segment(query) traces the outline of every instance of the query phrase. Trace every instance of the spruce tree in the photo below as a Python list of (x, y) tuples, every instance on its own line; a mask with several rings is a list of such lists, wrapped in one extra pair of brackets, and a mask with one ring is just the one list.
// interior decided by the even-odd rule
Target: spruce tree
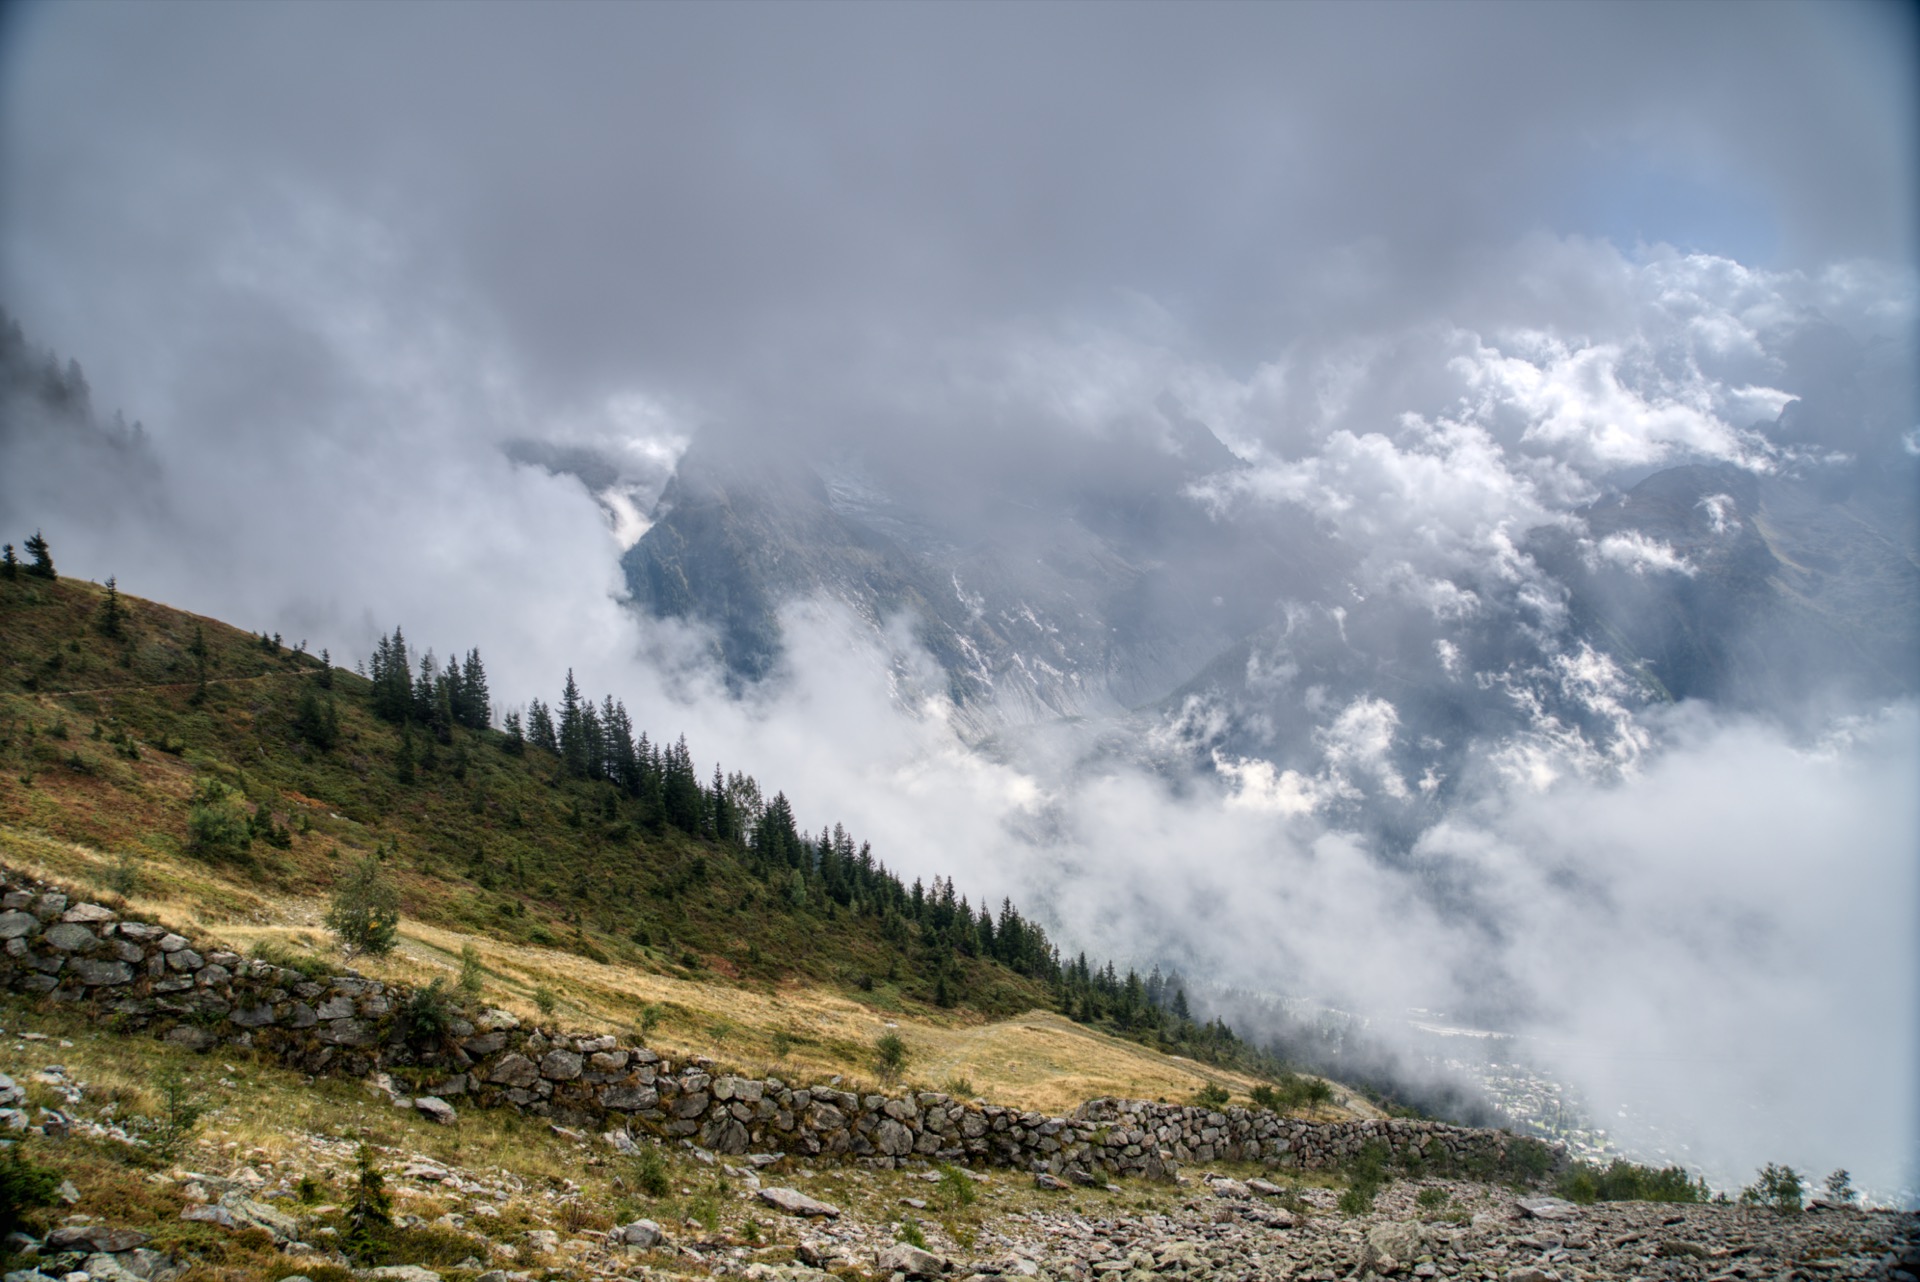
[(120, 600), (115, 577), (110, 576), (106, 583), (106, 595), (103, 601), (98, 622), (99, 629), (104, 636), (117, 639), (123, 635), (126, 610)]
[(202, 625), (196, 622), (193, 638), (186, 650), (195, 663), (196, 687), (190, 701), (196, 705), (204, 702), (207, 696), (208, 686), (208, 670), (209, 650), (205, 639)]
[(466, 727), (477, 731), (487, 729), (491, 723), (490, 694), (480, 654), (477, 648), (471, 648), (461, 668), (462, 722)]
[(25, 541), (25, 549), (31, 559), (26, 572), (36, 577), (55, 580), (57, 576), (50, 552), (49, 544), (40, 531), (36, 530), (35, 535)]
[(0, 552), (0, 576), (9, 579), (15, 579), (19, 576), (20, 564), (13, 545), (6, 542), (3, 552)]

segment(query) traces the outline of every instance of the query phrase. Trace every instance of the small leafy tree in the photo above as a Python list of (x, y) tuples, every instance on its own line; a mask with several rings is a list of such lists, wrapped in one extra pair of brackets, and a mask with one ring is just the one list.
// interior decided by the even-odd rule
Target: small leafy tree
[(911, 1056), (909, 1049), (898, 1033), (889, 1031), (876, 1040), (873, 1067), (882, 1080), (890, 1084), (898, 1081), (908, 1066)]
[(482, 995), (484, 980), (484, 970), (478, 951), (472, 943), (462, 944), (461, 955), (461, 964), (457, 987), (463, 998), (471, 1002), (477, 1002)]
[(1783, 1215), (1798, 1214), (1803, 1208), (1804, 1185), (1801, 1175), (1789, 1166), (1769, 1162), (1761, 1169), (1755, 1182), (1743, 1189), (1739, 1200), (1744, 1205), (1762, 1207)]
[(1851, 1205), (1856, 1197), (1856, 1191), (1851, 1183), (1850, 1173), (1844, 1169), (1838, 1169), (1827, 1175), (1824, 1185), (1827, 1201), (1837, 1205)]
[(537, 986), (533, 993), (533, 999), (536, 1006), (543, 1018), (551, 1018), (557, 1005), (557, 997), (552, 988), (543, 983)]
[(50, 552), (49, 543), (37, 529), (35, 535), (26, 540), (24, 547), (30, 558), (27, 573), (33, 576), (55, 581), (57, 576)]
[(248, 852), (252, 838), (252, 818), (238, 793), (219, 780), (206, 777), (197, 787), (190, 804), (188, 820), (188, 849), (202, 858), (236, 858)]
[(377, 855), (369, 855), (356, 863), (342, 878), (336, 887), (325, 923), (339, 940), (343, 950), (349, 957), (357, 953), (383, 955), (392, 950), (398, 935), (399, 909), (398, 894), (386, 877)]

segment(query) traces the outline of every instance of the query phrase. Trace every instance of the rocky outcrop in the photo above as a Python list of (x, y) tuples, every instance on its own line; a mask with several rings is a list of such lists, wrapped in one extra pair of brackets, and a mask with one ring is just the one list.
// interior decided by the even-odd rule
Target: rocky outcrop
[(47, 1000), (89, 1004), (129, 1032), (142, 1030), (198, 1052), (222, 1045), (249, 1047), (307, 1073), (362, 1077), (381, 1072), (403, 1084), (425, 1116), (452, 1125), (460, 1107), (512, 1108), (568, 1126), (646, 1132), (731, 1156), (760, 1151), (856, 1160), (884, 1168), (929, 1161), (1041, 1171), (1080, 1185), (1122, 1176), (1169, 1178), (1179, 1163), (1235, 1160), (1309, 1169), (1339, 1166), (1370, 1144), (1382, 1144), (1400, 1161), (1448, 1170), (1503, 1162), (1515, 1138), (1505, 1133), (1402, 1120), (1308, 1123), (1249, 1108), (1214, 1110), (1116, 1099), (1099, 1099), (1063, 1118), (921, 1090), (889, 1095), (717, 1073), (707, 1060), (675, 1064), (645, 1046), (620, 1044), (616, 1038), (525, 1027), (512, 1015), (496, 1009), (445, 1021), (416, 1020), (408, 1014), (415, 993), (349, 972), (319, 977), (194, 943), (159, 924), (124, 920), (102, 905), (78, 902), (63, 890), (0, 871), (0, 983)]

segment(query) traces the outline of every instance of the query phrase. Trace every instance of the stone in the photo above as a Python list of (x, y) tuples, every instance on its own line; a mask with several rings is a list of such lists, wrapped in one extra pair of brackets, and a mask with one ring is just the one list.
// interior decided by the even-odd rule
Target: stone
[(517, 1053), (509, 1053), (501, 1058), (488, 1073), (485, 1080), (492, 1083), (523, 1089), (532, 1085), (539, 1077), (539, 1067), (525, 1056)]
[(253, 1006), (243, 1006), (233, 1012), (230, 1018), (235, 1024), (245, 1028), (262, 1027), (272, 1025), (277, 1020), (272, 1004), (261, 1003)]
[(648, 1249), (658, 1246), (664, 1241), (664, 1234), (660, 1226), (654, 1221), (642, 1219), (615, 1228), (609, 1232), (609, 1243), (618, 1246), (627, 1246)]
[(1419, 1227), (1415, 1224), (1390, 1223), (1371, 1226), (1365, 1233), (1360, 1261), (1361, 1272), (1392, 1273), (1411, 1266), (1423, 1250), (1423, 1238)]
[(137, 922), (122, 922), (116, 928), (118, 934), (128, 939), (140, 942), (151, 942), (167, 934), (165, 928), (153, 924)]
[(0, 940), (10, 940), (27, 936), (40, 930), (40, 920), (31, 913), (20, 911), (10, 911), (0, 914)]
[(1068, 1190), (1071, 1186), (1064, 1180), (1046, 1171), (1040, 1171), (1035, 1174), (1034, 1181), (1037, 1188), (1050, 1191), (1059, 1191)]
[(194, 1204), (184, 1208), (180, 1215), (180, 1219), (191, 1222), (209, 1223), (228, 1229), (237, 1229), (242, 1227), (237, 1218), (226, 1208), (218, 1205)]
[(881, 1122), (876, 1129), (875, 1138), (876, 1145), (884, 1155), (891, 1157), (905, 1156), (913, 1151), (914, 1137), (909, 1129), (900, 1122), (890, 1119)]
[(605, 1108), (628, 1112), (650, 1109), (658, 1104), (658, 1092), (651, 1087), (637, 1084), (617, 1084), (606, 1087), (600, 1094), (600, 1101)]
[(333, 995), (316, 1008), (317, 1018), (324, 1020), (331, 1020), (354, 1017), (358, 1012), (353, 997), (345, 995)]
[(219, 1042), (217, 1036), (209, 1030), (191, 1025), (180, 1025), (168, 1031), (163, 1040), (196, 1052), (203, 1052), (210, 1049)]
[(328, 1022), (319, 1030), (318, 1037), (321, 1042), (332, 1045), (355, 1047), (372, 1045), (379, 1039), (371, 1025), (357, 1019), (337, 1019)]
[(231, 1213), (234, 1218), (243, 1224), (265, 1230), (278, 1242), (294, 1241), (299, 1239), (299, 1222), (296, 1217), (262, 1202), (256, 1201), (238, 1192), (230, 1192), (220, 1199), (219, 1206)]
[(130, 1229), (118, 1229), (100, 1225), (85, 1225), (55, 1229), (46, 1236), (46, 1247), (57, 1251), (80, 1250), (109, 1253), (126, 1252), (143, 1245), (149, 1240), (146, 1234)]
[(1551, 1197), (1517, 1199), (1514, 1205), (1526, 1217), (1547, 1220), (1561, 1220), (1575, 1218), (1580, 1210), (1577, 1205), (1563, 1199)]
[(455, 1125), (458, 1119), (458, 1114), (454, 1107), (438, 1096), (417, 1096), (412, 1103), (415, 1110), (433, 1122), (443, 1125)]
[(541, 1061), (539, 1067), (540, 1076), (551, 1081), (570, 1081), (580, 1077), (583, 1065), (583, 1056), (568, 1050), (555, 1049), (546, 1054)]
[(876, 1269), (881, 1274), (903, 1273), (910, 1278), (926, 1278), (939, 1276), (951, 1267), (946, 1259), (931, 1252), (907, 1243), (897, 1243), (880, 1252), (876, 1261)]
[(355, 1277), (366, 1282), (442, 1282), (442, 1274), (418, 1265), (390, 1265), (356, 1271)]
[(760, 1200), (787, 1214), (813, 1218), (838, 1218), (842, 1212), (831, 1204), (819, 1201), (790, 1188), (768, 1187), (756, 1191)]
[(81, 958), (73, 960), (68, 972), (78, 977), (83, 985), (90, 987), (113, 986), (130, 983), (133, 978), (133, 971), (127, 963), (120, 961), (102, 961)]
[(99, 942), (97, 936), (84, 925), (61, 922), (48, 928), (43, 937), (45, 944), (64, 952), (73, 952), (91, 948)]
[(62, 916), (63, 923), (98, 924), (115, 920), (116, 914), (111, 910), (101, 905), (90, 903), (83, 903), (70, 907)]

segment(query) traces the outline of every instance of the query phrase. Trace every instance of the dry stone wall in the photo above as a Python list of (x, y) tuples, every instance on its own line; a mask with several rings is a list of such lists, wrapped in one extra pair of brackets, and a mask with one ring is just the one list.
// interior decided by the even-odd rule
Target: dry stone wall
[(1513, 1138), (1506, 1133), (1400, 1120), (1310, 1123), (1237, 1107), (1222, 1111), (1118, 1099), (1094, 1100), (1066, 1118), (932, 1092), (866, 1093), (720, 1073), (705, 1059), (677, 1065), (644, 1046), (526, 1026), (504, 1010), (453, 1018), (436, 1034), (424, 1037), (405, 1013), (413, 991), (349, 973), (319, 977), (203, 946), (161, 925), (122, 919), (113, 910), (0, 869), (0, 981), (14, 991), (91, 1006), (130, 1032), (140, 1030), (198, 1052), (222, 1045), (251, 1048), (307, 1073), (364, 1077), (380, 1071), (406, 1082), (423, 1114), (452, 1122), (457, 1107), (510, 1107), (567, 1125), (683, 1138), (718, 1153), (778, 1152), (859, 1160), (887, 1167), (922, 1159), (1033, 1170), (1088, 1182), (1124, 1175), (1165, 1178), (1182, 1162), (1243, 1161), (1311, 1169), (1340, 1165), (1371, 1141), (1385, 1144), (1397, 1157), (1463, 1163), (1501, 1160)]

